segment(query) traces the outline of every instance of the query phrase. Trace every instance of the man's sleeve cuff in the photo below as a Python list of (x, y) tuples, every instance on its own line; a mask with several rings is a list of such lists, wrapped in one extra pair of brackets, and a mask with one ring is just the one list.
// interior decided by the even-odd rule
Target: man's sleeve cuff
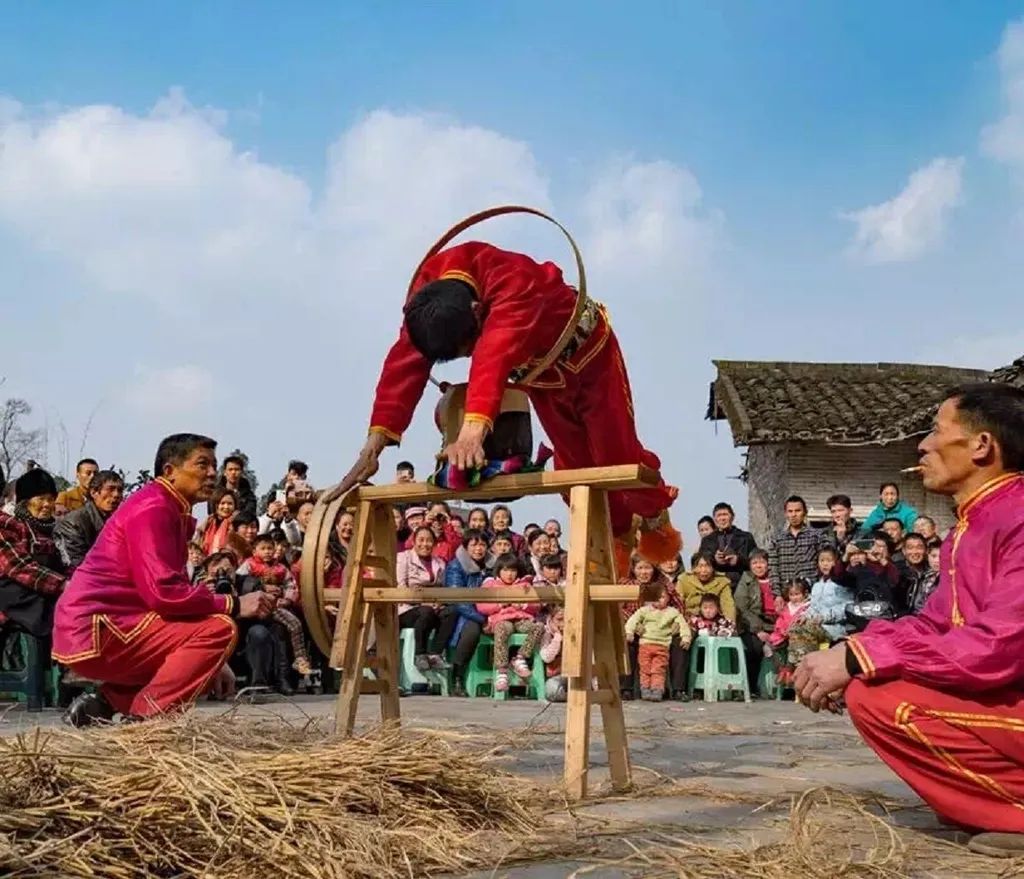
[(464, 416), (464, 421), (472, 423), (481, 423), (485, 425), (488, 431), (493, 431), (493, 420), (489, 417), (481, 413), (471, 412), (467, 412)]
[(869, 680), (876, 675), (876, 667), (863, 645), (857, 637), (853, 636), (846, 640), (847, 649), (846, 660), (847, 671), (853, 676), (859, 675)]
[(369, 428), (369, 433), (380, 433), (387, 437), (392, 444), (399, 445), (401, 441), (401, 434), (392, 431), (380, 425), (371, 425)]
[(239, 601), (232, 595), (221, 595), (225, 602), (224, 613), (234, 619), (238, 619), (239, 607)]

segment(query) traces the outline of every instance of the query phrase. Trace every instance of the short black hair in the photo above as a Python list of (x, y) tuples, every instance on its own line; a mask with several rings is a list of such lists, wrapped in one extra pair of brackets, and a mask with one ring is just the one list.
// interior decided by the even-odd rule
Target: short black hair
[(90, 464), (98, 468), (99, 467), (98, 463), (95, 459), (91, 458), (83, 458), (76, 463), (75, 471), (77, 472), (82, 466), (86, 464)]
[(713, 557), (710, 553), (697, 551), (691, 557), (691, 568), (694, 568), (701, 560), (706, 561), (714, 569), (714, 561)]
[(837, 505), (852, 509), (852, 505), (851, 498), (845, 494), (834, 494), (827, 499), (826, 503), (826, 507), (830, 509), (834, 506)]
[(557, 554), (547, 554), (540, 559), (540, 564), (542, 569), (546, 567), (553, 568), (557, 568), (564, 571), (564, 564), (561, 556)]
[(795, 577), (790, 579), (784, 584), (783, 591), (783, 595), (788, 595), (791, 588), (799, 588), (805, 595), (811, 593), (811, 585), (807, 579), (803, 577)]
[(885, 518), (881, 524), (883, 525), (887, 523), (892, 522), (897, 523), (900, 527), (901, 531), (906, 531), (905, 527), (901, 519), (894, 517), (890, 516)]
[(251, 544), (254, 549), (258, 544), (265, 543), (275, 544), (277, 542), (271, 532), (266, 532), (264, 533), (258, 534), (252, 539)]
[(491, 538), (492, 543), (498, 539), (506, 539), (513, 543), (514, 543), (513, 536), (513, 532), (507, 530), (498, 531), (493, 534)]
[(246, 461), (239, 455), (232, 454), (224, 458), (222, 464), (222, 469), (227, 467), (226, 466), (230, 463), (238, 464), (243, 470), (246, 466)]
[(709, 603), (713, 603), (720, 611), (721, 607), (721, 602), (719, 596), (713, 593), (706, 593), (701, 595), (700, 604)]
[(166, 437), (159, 443), (154, 462), (154, 477), (162, 476), (165, 465), (180, 466), (196, 449), (216, 450), (217, 442), (212, 438), (202, 435), (191, 433), (178, 433)]
[(966, 427), (976, 432), (986, 431), (992, 434), (1000, 449), (1003, 467), (1007, 471), (1024, 471), (1024, 389), (1002, 383), (972, 383), (955, 388), (946, 398), (956, 400), (958, 420)]
[(308, 473), (308, 466), (305, 462), (296, 459), (288, 461), (287, 471), (296, 473), (301, 479), (305, 479)]
[(276, 544), (280, 544), (282, 543), (289, 544), (288, 538), (282, 528), (272, 528), (268, 533)]
[(767, 551), (761, 548), (757, 548), (750, 553), (748, 557), (748, 566), (751, 561), (757, 558), (763, 558), (766, 562), (770, 559)]
[(243, 510), (235, 513), (232, 519), (232, 527), (236, 529), (241, 526), (246, 525), (258, 524), (258, 518), (254, 513)]
[(526, 539), (528, 547), (532, 547), (536, 539), (541, 536), (547, 539), (548, 537), (547, 533), (539, 528), (537, 528), (530, 532)]
[(396, 472), (407, 470), (414, 473), (415, 469), (414, 465), (409, 461), (404, 460), (399, 462), (396, 466)]
[(725, 502), (719, 502), (714, 505), (713, 510), (713, 514), (718, 512), (722, 510), (727, 510), (733, 516), (735, 516), (735, 511), (729, 503)]
[(805, 500), (801, 496), (797, 495), (790, 495), (785, 501), (784, 506), (787, 506), (791, 503), (799, 503), (802, 507), (805, 513), (807, 512), (807, 505)]
[(713, 528), (716, 527), (713, 519), (709, 515), (704, 515), (697, 520), (697, 527), (699, 528), (702, 524), (706, 523), (712, 526)]
[(497, 557), (494, 563), (493, 568), (494, 574), (498, 575), (501, 570), (506, 569), (515, 569), (518, 573), (520, 570), (520, 563), (518, 557), (513, 553), (506, 553)]
[(886, 546), (890, 556), (895, 552), (895, 546), (890, 536), (883, 531), (877, 530), (870, 533), (870, 539), (873, 541), (878, 541), (883, 542)]
[(924, 536), (916, 532), (909, 532), (904, 538), (904, 548), (911, 541), (919, 541), (927, 551), (928, 543)]
[(894, 488), (898, 497), (900, 494), (900, 489), (898, 484), (891, 481), (881, 483), (879, 490), (879, 494), (887, 488), (890, 487)]
[(430, 362), (443, 362), (452, 360), (459, 356), (463, 349), (479, 335), (479, 324), (472, 305), (477, 301), (472, 287), (464, 281), (453, 279), (443, 279), (426, 284), (414, 293), (404, 308), (405, 328), (414, 347)]
[(462, 539), (462, 545), (464, 548), (468, 548), (469, 543), (476, 540), (483, 541), (486, 545), (487, 541), (484, 532), (479, 529), (467, 529), (463, 532)]
[(498, 504), (491, 508), (489, 521), (493, 521), (494, 515), (499, 511), (505, 511), (508, 515), (510, 527), (513, 523), (513, 518), (511, 509), (506, 504)]
[(100, 491), (107, 483), (117, 483), (123, 485), (124, 480), (121, 474), (113, 470), (98, 470), (93, 476), (89, 483), (88, 490), (90, 493)]

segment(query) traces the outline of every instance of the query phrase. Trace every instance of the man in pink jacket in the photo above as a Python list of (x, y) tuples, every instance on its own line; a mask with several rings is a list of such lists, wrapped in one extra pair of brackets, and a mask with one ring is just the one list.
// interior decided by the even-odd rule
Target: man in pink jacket
[(816, 712), (837, 690), (844, 690), (850, 716), (866, 743), (947, 822), (978, 832), (968, 845), (980, 853), (1018, 857), (1024, 855), (1024, 473), (1024, 390), (1001, 384), (981, 384), (958, 388), (941, 404), (932, 431), (918, 446), (925, 488), (953, 497), (957, 504), (957, 523), (941, 547), (940, 583), (919, 613), (891, 621), (876, 621), (835, 648), (806, 657), (797, 670), (795, 684), (803, 700)]
[(70, 580), (56, 606), (53, 634), (53, 657), (86, 678), (104, 681), (100, 694), (81, 695), (68, 710), (67, 720), (77, 726), (112, 718), (116, 713), (142, 718), (188, 706), (211, 687), (218, 673), (233, 681), (226, 666), (237, 641), (235, 618), (265, 616), (272, 611), (272, 599), (264, 592), (254, 592), (240, 597), (212, 593), (206, 586), (192, 584), (186, 576), (187, 546), (197, 524), (191, 513), (193, 505), (208, 500), (216, 487), (216, 441), (196, 434), (175, 434), (160, 442), (153, 469), (158, 478), (128, 498), (109, 519), (100, 536)]

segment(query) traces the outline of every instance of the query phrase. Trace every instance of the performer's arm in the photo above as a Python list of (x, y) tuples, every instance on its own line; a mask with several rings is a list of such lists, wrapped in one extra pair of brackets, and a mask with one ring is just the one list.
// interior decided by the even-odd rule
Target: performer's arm
[(933, 686), (975, 691), (987, 691), (1019, 683), (1024, 677), (1024, 627), (1019, 623), (1024, 617), (1024, 525), (1007, 538), (997, 552), (1001, 562), (993, 574), (977, 616), (960, 626), (950, 626), (949, 621), (938, 619), (935, 601), (928, 603), (920, 614), (889, 622), (875, 621), (864, 632), (851, 637), (848, 642), (866, 679), (905, 678)]
[(175, 510), (155, 506), (143, 512), (132, 524), (136, 527), (126, 542), (132, 579), (145, 604), (163, 617), (173, 618), (233, 613), (236, 599), (229, 595), (212, 594), (205, 586), (190, 583), (184, 571), (179, 569), (174, 537), (181, 531)]
[(403, 322), (399, 337), (386, 356), (378, 383), (371, 417), (370, 432), (384, 435), (391, 444), (397, 444), (410, 423), (415, 409), (422, 395), (430, 374), (431, 364), (413, 345)]

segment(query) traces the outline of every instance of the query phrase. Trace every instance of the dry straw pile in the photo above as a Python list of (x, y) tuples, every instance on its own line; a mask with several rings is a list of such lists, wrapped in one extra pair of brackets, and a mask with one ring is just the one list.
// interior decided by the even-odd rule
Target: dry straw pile
[(438, 735), (402, 736), (396, 732), (379, 732), (360, 738), (338, 741), (309, 726), (296, 729), (275, 718), (256, 723), (227, 716), (214, 720), (190, 718), (82, 733), (66, 731), (42, 732), (0, 741), (0, 875), (7, 877), (100, 877), (118, 879), (141, 877), (325, 877), (418, 877), (444, 871), (462, 872), (481, 865), (543, 853), (545, 846), (534, 837), (534, 822), (525, 805), (534, 792), (493, 765), (489, 750), (467, 750)]

